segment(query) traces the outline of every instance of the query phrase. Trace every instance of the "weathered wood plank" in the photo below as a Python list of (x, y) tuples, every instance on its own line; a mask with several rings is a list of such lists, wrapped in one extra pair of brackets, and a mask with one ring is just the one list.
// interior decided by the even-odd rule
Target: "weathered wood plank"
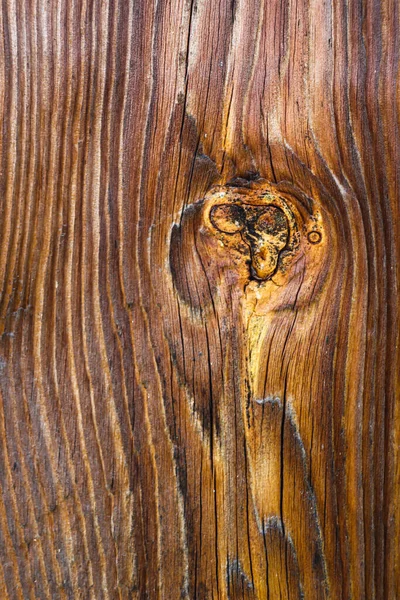
[(49, 0), (4, 0), (0, 12), (0, 110), (2, 119), (0, 186), (0, 596), (6, 599), (165, 599), (395, 599), (400, 596), (399, 325), (399, 268), (400, 260), (399, 7), (395, 0), (271, 0)]

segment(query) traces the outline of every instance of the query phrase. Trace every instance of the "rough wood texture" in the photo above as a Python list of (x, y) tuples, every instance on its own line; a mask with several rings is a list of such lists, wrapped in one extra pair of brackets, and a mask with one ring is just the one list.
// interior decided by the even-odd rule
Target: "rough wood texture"
[(400, 258), (399, 3), (389, 0), (3, 0), (0, 12), (1, 211), (0, 226), (0, 593), (1, 599), (101, 599), (395, 600), (400, 597), (400, 533), (399, 272)]

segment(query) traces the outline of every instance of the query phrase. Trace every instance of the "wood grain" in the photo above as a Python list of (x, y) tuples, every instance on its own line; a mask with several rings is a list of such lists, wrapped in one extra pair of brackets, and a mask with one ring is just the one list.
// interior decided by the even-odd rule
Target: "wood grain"
[(399, 289), (400, 241), (399, 4), (394, 0), (25, 0), (3, 0), (0, 11), (0, 112), (2, 117), (0, 187), (0, 597), (8, 600), (101, 599), (395, 600), (400, 597), (400, 516)]

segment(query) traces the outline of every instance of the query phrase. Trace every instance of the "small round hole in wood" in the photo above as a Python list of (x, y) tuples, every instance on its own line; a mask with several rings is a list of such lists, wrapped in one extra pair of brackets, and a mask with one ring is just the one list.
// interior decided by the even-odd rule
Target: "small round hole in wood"
[(321, 242), (322, 238), (322, 236), (320, 232), (316, 231), (312, 231), (308, 233), (308, 241), (313, 244), (317, 244)]

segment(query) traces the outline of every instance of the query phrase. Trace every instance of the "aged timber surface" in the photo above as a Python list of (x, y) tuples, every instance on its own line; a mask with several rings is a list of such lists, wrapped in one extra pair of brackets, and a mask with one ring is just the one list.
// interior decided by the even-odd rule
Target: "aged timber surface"
[(399, 377), (400, 151), (399, 110), (400, 6), (394, 0), (3, 0), (0, 10), (0, 150), (0, 600), (179, 600), (320, 600), (395, 600), (400, 598), (400, 428)]

